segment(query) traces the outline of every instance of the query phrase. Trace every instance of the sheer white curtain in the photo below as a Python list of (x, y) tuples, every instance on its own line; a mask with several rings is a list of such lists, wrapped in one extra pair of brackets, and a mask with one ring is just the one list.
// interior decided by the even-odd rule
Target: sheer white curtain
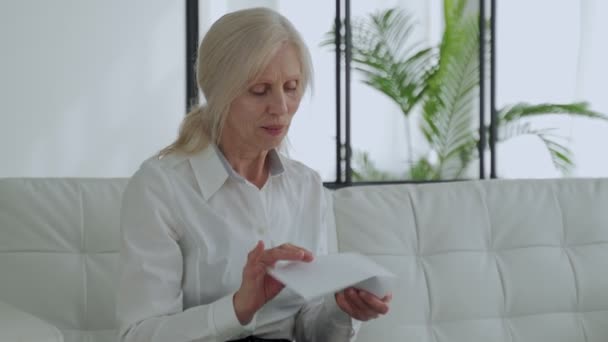
[[(534, 1), (520, 0), (498, 1), (497, 19), (497, 107), (523, 101), (533, 103), (550, 102), (559, 103), (589, 101), (593, 110), (608, 113), (608, 99), (604, 91), (608, 73), (608, 49), (603, 42), (608, 25), (601, 17), (608, 9), (608, 4), (601, 0), (538, 0)], [(546, 118), (530, 120), (533, 128), (554, 128), (554, 133), (565, 138), (564, 143), (572, 149), (575, 166), (571, 176), (589, 177), (594, 176), (608, 176), (608, 158), (604, 157), (608, 139), (608, 123), (580, 118), (573, 119), (563, 116), (554, 116)], [(549, 154), (539, 140), (530, 136), (521, 136), (498, 145), (498, 176), (506, 178), (544, 178), (562, 176), (552, 164)]]
[[(608, 12), (608, 3), (604, 0), (580, 0), (580, 45), (575, 94), (575, 99), (589, 101), (594, 109), (608, 115), (608, 46), (606, 42), (606, 34), (608, 34), (608, 21), (605, 20), (605, 16)], [(575, 175), (580, 176), (597, 177), (608, 177), (608, 122), (600, 122), (581, 119), (571, 119), (571, 131), (572, 147), (577, 165)]]

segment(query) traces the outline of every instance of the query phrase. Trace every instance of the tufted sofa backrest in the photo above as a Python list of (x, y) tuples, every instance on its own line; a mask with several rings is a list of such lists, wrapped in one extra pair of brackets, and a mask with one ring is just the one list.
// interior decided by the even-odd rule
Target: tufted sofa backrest
[(0, 300), (8, 303), (47, 321), (60, 329), (66, 342), (116, 342), (116, 326), (114, 318), (115, 285), (118, 277), (119, 227), (120, 200), (127, 181), (123, 179), (1, 179), (0, 184)]
[(340, 252), (357, 251), (368, 255), (399, 275), (389, 316), (363, 326), (358, 341), (462, 342), (481, 341), (504, 342), (595, 342), (608, 341), (608, 180), (561, 180), (523, 181), (509, 180), (417, 185), (392, 185), (347, 188), (336, 192), (334, 198), (338, 242)]
[[(399, 275), (390, 315), (363, 326), (358, 342), (402, 341), (455, 342), (465, 341), (522, 342), (552, 341), (575, 342), (608, 341), (608, 179), (591, 180), (479, 181), (422, 185), (396, 185), (355, 187), (338, 190), (333, 194), (339, 251), (357, 251), (370, 256)], [(115, 286), (118, 277), (119, 217), (120, 201), (127, 179), (0, 179), (0, 300), (42, 318), (60, 329), (66, 341), (116, 342), (114, 313)]]

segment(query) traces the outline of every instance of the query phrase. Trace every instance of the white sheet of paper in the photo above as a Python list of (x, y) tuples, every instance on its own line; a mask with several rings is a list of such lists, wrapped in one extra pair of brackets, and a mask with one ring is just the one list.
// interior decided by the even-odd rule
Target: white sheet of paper
[(282, 261), (277, 263), (274, 268), (269, 268), (270, 275), (307, 300), (335, 292), (352, 286), (364, 289), (381, 298), (391, 290), (391, 280), (395, 275), (365, 256), (353, 253), (342, 253), (329, 255), (317, 256), (311, 263)]

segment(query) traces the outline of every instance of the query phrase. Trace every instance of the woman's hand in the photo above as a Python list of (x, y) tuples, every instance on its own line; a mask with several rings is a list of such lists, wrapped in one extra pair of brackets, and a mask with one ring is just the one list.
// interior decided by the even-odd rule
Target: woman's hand
[(351, 287), (335, 294), (336, 302), (341, 309), (350, 316), (360, 321), (367, 321), (376, 318), (389, 312), (389, 303), (392, 298), (392, 294), (389, 294), (382, 298), (379, 298), (369, 292)]
[(267, 267), (273, 267), (277, 261), (281, 260), (300, 261), (309, 262), (313, 260), (313, 256), (311, 252), (302, 248), (289, 244), (285, 244), (265, 251), (263, 241), (259, 241), (255, 247), (248, 255), (247, 262), (243, 270), (242, 277), (242, 282), (240, 287), (233, 297), (233, 303), (236, 315), (240, 323), (244, 325), (248, 324), (251, 320), (256, 312), (266, 303), (276, 297), (284, 287), (284, 285), (267, 274)]

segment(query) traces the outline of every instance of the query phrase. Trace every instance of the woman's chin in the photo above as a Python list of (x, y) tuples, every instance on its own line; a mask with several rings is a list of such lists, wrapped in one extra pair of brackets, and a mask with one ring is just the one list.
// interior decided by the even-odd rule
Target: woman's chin
[(261, 144), (263, 147), (263, 149), (267, 150), (276, 149), (280, 147), (284, 140), (285, 136), (281, 135), (282, 136), (266, 137), (265, 138)]
[(265, 149), (269, 150), (274, 149), (278, 149), (281, 145), (283, 141), (283, 139), (277, 139), (277, 140), (272, 142), (267, 145), (268, 147)]

